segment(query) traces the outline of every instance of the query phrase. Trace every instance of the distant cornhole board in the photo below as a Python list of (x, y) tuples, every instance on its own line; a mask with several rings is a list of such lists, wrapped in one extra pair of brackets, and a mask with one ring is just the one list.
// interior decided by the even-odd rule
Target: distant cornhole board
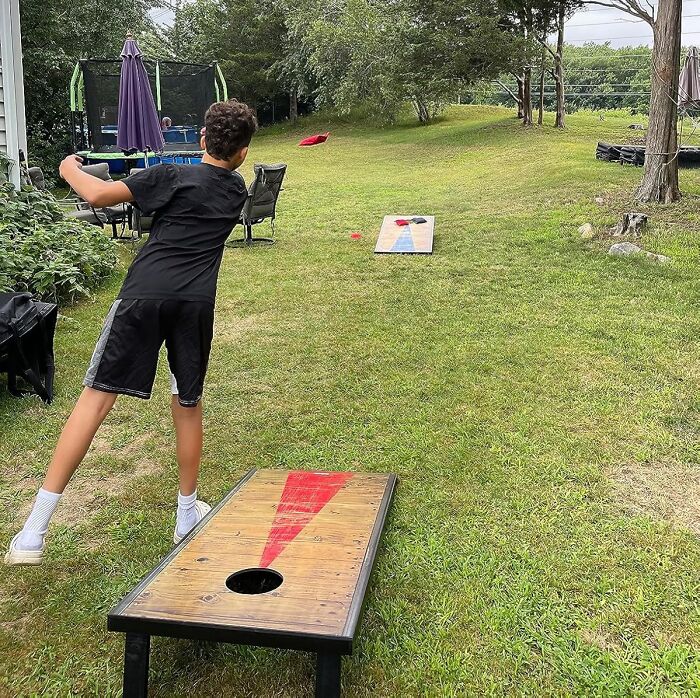
[[(435, 222), (434, 216), (385, 216), (374, 253), (415, 254), (432, 254)], [(426, 222), (413, 222), (421, 219)], [(401, 226), (399, 222), (408, 222)]]
[(108, 629), (125, 633), (124, 698), (147, 696), (150, 636), (155, 635), (313, 651), (317, 653), (316, 697), (340, 696), (341, 655), (351, 653), (367, 586), (396, 482), (396, 476), (365, 473), (252, 470), (152, 572), (108, 614)]

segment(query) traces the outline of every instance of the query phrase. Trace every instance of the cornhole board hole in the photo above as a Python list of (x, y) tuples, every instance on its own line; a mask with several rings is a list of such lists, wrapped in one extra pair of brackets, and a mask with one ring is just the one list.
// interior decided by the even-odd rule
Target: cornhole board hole
[(366, 590), (396, 482), (395, 475), (365, 473), (252, 470), (149, 575), (108, 614), (108, 630), (126, 633), (124, 663), (124, 698), (147, 696), (150, 637), (154, 635), (304, 650), (317, 652), (316, 697), (340, 696), (341, 656), (351, 653)]
[[(388, 254), (432, 254), (435, 222), (435, 216), (385, 216), (375, 249), (375, 253)], [(413, 223), (403, 226), (397, 225), (396, 220), (409, 220), (413, 218), (424, 218), (426, 223)]]

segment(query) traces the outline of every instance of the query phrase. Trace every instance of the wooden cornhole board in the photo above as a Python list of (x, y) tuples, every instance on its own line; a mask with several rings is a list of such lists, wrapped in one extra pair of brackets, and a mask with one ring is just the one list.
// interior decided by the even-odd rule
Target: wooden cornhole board
[[(317, 655), (316, 696), (340, 696), (341, 655), (351, 653), (367, 586), (396, 482), (396, 476), (380, 474), (252, 470), (152, 572), (108, 614), (108, 629), (125, 633), (124, 696), (130, 698), (147, 695), (150, 636), (155, 635), (315, 651)], [(278, 583), (281, 575), (282, 581), (277, 588), (256, 594)]]
[[(432, 254), (435, 222), (434, 216), (410, 216), (385, 216), (375, 249), (375, 253), (392, 254)], [(427, 223), (411, 223), (406, 226), (397, 226), (396, 221), (402, 219), (420, 218), (426, 218)]]

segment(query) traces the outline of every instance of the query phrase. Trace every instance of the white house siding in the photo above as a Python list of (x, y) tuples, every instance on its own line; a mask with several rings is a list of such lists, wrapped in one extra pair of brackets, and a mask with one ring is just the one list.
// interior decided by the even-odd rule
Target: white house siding
[[(19, 5), (17, 0), (0, 0), (0, 152), (7, 154), (12, 161), (18, 164), (21, 150), (25, 155), (27, 151), (24, 98)], [(10, 171), (10, 177), (15, 184), (19, 185), (19, 166), (13, 166)]]
[(2, 64), (1, 51), (0, 54), (0, 151), (6, 153), (7, 153), (7, 143), (6, 132), (5, 115), (4, 102), (3, 83)]

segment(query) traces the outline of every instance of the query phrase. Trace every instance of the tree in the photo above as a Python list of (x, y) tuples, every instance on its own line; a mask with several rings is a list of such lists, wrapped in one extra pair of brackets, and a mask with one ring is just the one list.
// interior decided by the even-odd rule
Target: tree
[(556, 14), (556, 31), (557, 35), (556, 50), (552, 50), (547, 41), (547, 36), (543, 36), (538, 39), (545, 50), (550, 53), (554, 61), (554, 66), (552, 70), (552, 75), (555, 82), (556, 102), (555, 127), (560, 128), (564, 128), (565, 124), (565, 102), (563, 56), (565, 20), (580, 4), (576, 2), (560, 2)]
[(344, 113), (363, 103), (381, 120), (392, 121), (407, 99), (412, 104), (419, 120), (424, 124), (437, 116), (452, 96), (456, 85), (467, 85), (484, 76), (495, 78), (510, 61), (513, 38), (498, 25), (498, 16), (486, 0), (340, 0), (333, 3), (319, 0), (302, 0), (288, 21), (295, 25), (300, 47), (306, 57), (306, 63), (317, 82), (316, 97), (319, 106), (331, 106)]
[(512, 72), (518, 83), (518, 99), (519, 115), (526, 126), (532, 125), (533, 121), (532, 90), (532, 67), (537, 60), (540, 49), (537, 45), (538, 41), (549, 34), (553, 23), (553, 10), (554, 4), (548, 0), (501, 0), (502, 26), (515, 35), (520, 41), (515, 45), (519, 48), (517, 66)]
[(275, 11), (275, 3), (271, 0), (198, 0), (198, 2), (181, 5), (178, 14), (178, 23), (168, 30), (172, 38), (177, 28), (178, 58), (193, 62), (218, 61), (225, 76), (232, 95), (256, 107), (280, 94), (283, 90), (279, 82), (270, 74), (269, 69), (282, 55), (284, 30), (281, 13)]
[(451, 91), (452, 85), (469, 86), (480, 80), (497, 78), (500, 73), (514, 66), (514, 59), (520, 51), (520, 40), (502, 27), (497, 5), (487, 0), (415, 0), (408, 11), (413, 19), (411, 23), (410, 45), (412, 49), (409, 67), (415, 74), (424, 74), (423, 82), (429, 75), (438, 80)]
[(655, 18), (653, 5), (645, 0), (645, 4), (637, 0), (590, 0), (589, 4), (601, 5), (618, 9), (646, 22), (653, 29), (651, 92), (649, 110), (649, 125), (647, 133), (645, 167), (642, 181), (636, 192), (636, 198), (641, 202), (672, 203), (681, 197), (678, 175), (677, 101), (681, 51), (681, 24), (682, 0), (659, 0)]
[[(564, 24), (566, 17), (581, 5), (582, 0), (500, 0), (504, 26), (521, 38), (519, 69), (513, 73), (519, 88), (518, 100), (519, 115), (523, 120), (524, 125), (531, 125), (533, 121), (532, 112), (532, 66), (539, 56), (541, 70), (540, 77), (540, 124), (544, 103), (544, 61), (541, 51), (547, 51), (554, 60), (553, 74), (557, 96), (557, 114), (555, 123), (557, 127), (564, 127), (564, 79), (563, 64)], [(556, 52), (549, 46), (548, 37), (554, 30), (558, 33)]]
[(410, 91), (407, 82), (408, 26), (404, 5), (383, 0), (341, 0), (330, 4), (322, 0), (304, 0), (292, 11), (288, 21), (298, 42), (298, 49), (315, 81), (316, 89), (314, 94), (317, 106), (333, 108), (345, 114), (355, 107), (363, 104), (380, 120), (390, 123), (396, 116)]

